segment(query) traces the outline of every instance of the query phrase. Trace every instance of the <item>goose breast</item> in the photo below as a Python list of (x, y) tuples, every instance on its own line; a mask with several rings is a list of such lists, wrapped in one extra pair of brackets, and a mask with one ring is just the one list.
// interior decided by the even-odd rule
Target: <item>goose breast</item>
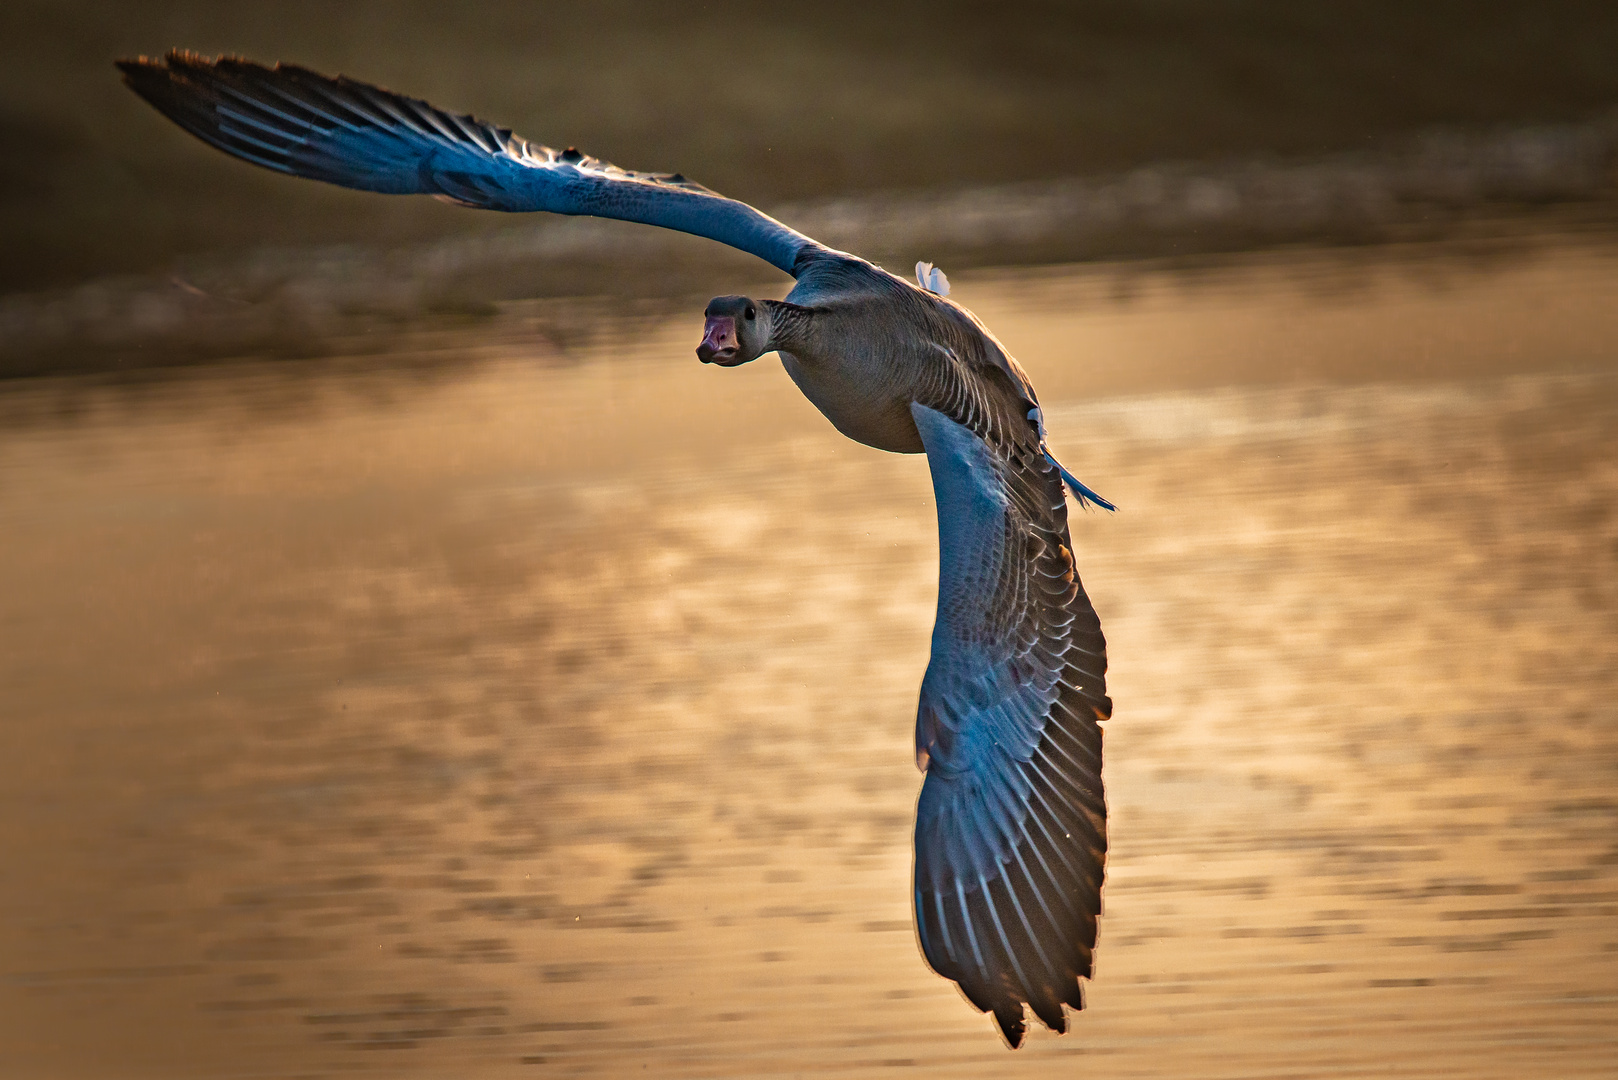
[[(904, 393), (881, 360), (857, 352), (833, 353), (804, 357), (783, 350), (780, 354), (783, 367), (808, 400), (846, 437), (875, 448), (896, 453), (921, 453), (926, 450), (909, 409), (911, 394)], [(849, 368), (860, 369), (865, 377), (850, 378)]]
[(937, 352), (930, 343), (934, 335), (918, 291), (862, 260), (834, 256), (815, 261), (801, 276), (786, 300), (814, 311), (806, 334), (779, 351), (785, 370), (804, 395), (844, 436), (878, 449), (899, 453), (925, 453), (925, 448), (910, 409), (929, 368), (937, 364)]

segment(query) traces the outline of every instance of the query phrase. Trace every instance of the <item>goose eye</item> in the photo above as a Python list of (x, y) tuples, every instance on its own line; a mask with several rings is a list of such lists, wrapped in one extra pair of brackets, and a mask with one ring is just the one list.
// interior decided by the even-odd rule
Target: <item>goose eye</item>
[(755, 317), (755, 310), (753, 306), (749, 305), (745, 311), (745, 319), (752, 321)]

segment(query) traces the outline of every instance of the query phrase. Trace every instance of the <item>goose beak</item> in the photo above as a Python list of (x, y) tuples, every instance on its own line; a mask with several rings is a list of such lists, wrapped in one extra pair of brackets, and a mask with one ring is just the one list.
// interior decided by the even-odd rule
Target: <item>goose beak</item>
[(732, 366), (737, 362), (739, 354), (739, 343), (736, 328), (736, 319), (732, 316), (707, 316), (704, 337), (696, 352), (702, 363), (716, 363), (722, 366)]

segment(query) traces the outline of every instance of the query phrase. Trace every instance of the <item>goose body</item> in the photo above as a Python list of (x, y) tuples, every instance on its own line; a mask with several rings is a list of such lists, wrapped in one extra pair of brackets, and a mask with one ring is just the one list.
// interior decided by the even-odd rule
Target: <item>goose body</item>
[(879, 268), (852, 258), (820, 257), (811, 260), (784, 302), (809, 313), (806, 317), (784, 318), (785, 329), (777, 349), (786, 372), (809, 400), (841, 433), (860, 443), (891, 452), (922, 453), (925, 449), (908, 408), (927, 372), (943, 359), (931, 346), (941, 325), (931, 297)]
[(393, 194), (428, 194), (472, 207), (613, 217), (689, 232), (751, 252), (797, 279), (785, 300), (720, 297), (709, 303), (699, 358), (732, 367), (774, 350), (803, 394), (847, 437), (884, 451), (927, 454), (936, 494), (940, 543), (939, 605), (915, 723), (917, 763), (926, 775), (917, 808), (914, 901), (918, 940), (928, 963), (996, 1021), (1011, 1047), (1023, 1041), (1025, 1006), (1058, 1033), (1067, 1030), (1065, 1008), (1082, 1009), (1081, 980), (1091, 978), (1106, 847), (1100, 721), (1109, 718), (1105, 646), (1098, 620), (1077, 576), (1068, 526), (1066, 486), (1079, 500), (1113, 508), (1061, 468), (1047, 448), (1042, 414), (1029, 379), (985, 326), (951, 299), (943, 272), (919, 263), (915, 284), (848, 253), (831, 250), (758, 211), (672, 174), (632, 173), (576, 152), (530, 144), (508, 130), (346, 78), (331, 78), (302, 68), (175, 54), (119, 63), (129, 86), (171, 119), (209, 144), (262, 167), (354, 188)]

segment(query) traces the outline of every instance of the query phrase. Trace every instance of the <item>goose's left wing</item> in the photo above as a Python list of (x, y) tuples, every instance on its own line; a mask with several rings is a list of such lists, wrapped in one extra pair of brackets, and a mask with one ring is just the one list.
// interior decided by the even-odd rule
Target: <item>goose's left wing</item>
[(822, 250), (819, 245), (746, 204), (722, 197), (678, 175), (631, 172), (569, 149), (561, 151), (526, 141), (506, 129), (357, 81), (284, 64), (268, 67), (238, 58), (209, 59), (176, 50), (162, 60), (143, 58), (118, 63), (130, 88), (187, 131), (224, 152), (272, 170), (362, 190), (392, 194), (429, 194), (477, 208), (600, 216), (649, 224), (706, 237), (755, 255), (790, 274), (805, 250)]
[(1010, 1045), (1019, 1046), (1024, 1033), (1024, 1002), (1048, 1027), (1065, 1032), (1064, 1004), (1082, 1009), (1079, 979), (1091, 976), (1106, 845), (1099, 720), (1111, 715), (1105, 688), (1105, 645), (1097, 618), (1074, 570), (1060, 471), (1037, 443), (992, 446), (968, 427), (920, 403), (910, 406), (928, 456), (936, 494), (941, 564), (937, 619), (918, 711), (916, 752), (926, 775), (918, 805), (914, 886), (917, 929), (926, 959), (937, 972), (956, 981), (978, 1009), (993, 1012)]

